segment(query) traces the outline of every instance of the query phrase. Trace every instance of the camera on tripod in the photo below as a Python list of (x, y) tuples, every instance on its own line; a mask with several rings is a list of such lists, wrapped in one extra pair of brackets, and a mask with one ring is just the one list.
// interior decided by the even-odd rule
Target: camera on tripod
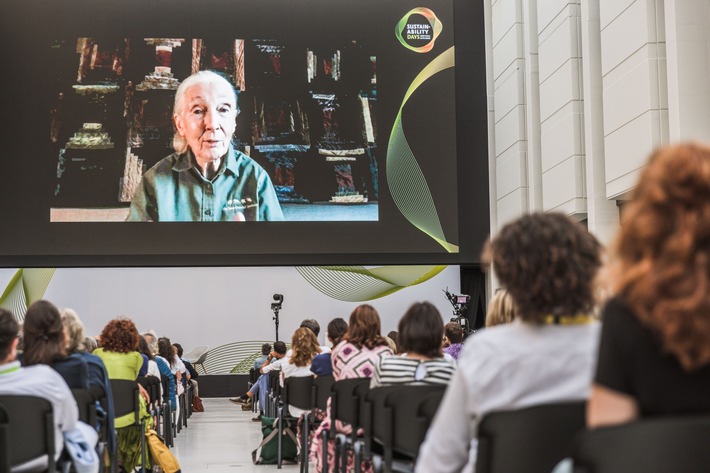
[(271, 304), (271, 309), (274, 310), (279, 310), (281, 309), (284, 298), (282, 294), (274, 294), (273, 296), (273, 300), (276, 301)]
[(463, 294), (459, 295), (450, 293), (447, 288), (443, 290), (447, 299), (451, 304), (453, 308), (453, 313), (454, 317), (451, 318), (450, 322), (457, 322), (463, 328), (464, 337), (469, 335), (472, 331), (468, 320), (464, 315), (464, 314), (468, 307), (471, 297), (468, 295)]

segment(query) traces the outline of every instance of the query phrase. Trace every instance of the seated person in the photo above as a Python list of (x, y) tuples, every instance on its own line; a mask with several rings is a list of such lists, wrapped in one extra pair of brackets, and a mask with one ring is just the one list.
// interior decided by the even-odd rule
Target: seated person
[(268, 343), (264, 343), (261, 348), (262, 355), (254, 360), (254, 370), (259, 371), (260, 369), (268, 359), (269, 355), (272, 351), (272, 346)]
[(399, 348), (402, 354), (398, 356), (390, 356), (381, 358), (376, 366), (371, 379), (371, 388), (385, 385), (404, 384), (418, 385), (435, 384), (447, 384), (456, 369), (454, 362), (444, 358), (442, 351), (442, 339), (444, 331), (444, 325), (441, 315), (434, 305), (428, 302), (420, 302), (412, 305), (401, 319), (398, 326)]
[(623, 212), (620, 230), (611, 251), (613, 256), (611, 272), (615, 295), (604, 308), (598, 364), (588, 408), (588, 426), (593, 427), (620, 424), (647, 417), (707, 414), (710, 410), (710, 297), (708, 261), (710, 254), (707, 217), (710, 211), (710, 147), (697, 144), (686, 144), (661, 149), (654, 153), (639, 179), (633, 198)]
[(268, 383), (269, 379), (268, 372), (281, 369), (281, 364), (286, 356), (287, 352), (286, 344), (282, 341), (276, 341), (273, 346), (274, 350), (268, 357), (260, 369), (261, 374), (257, 380), (246, 394), (236, 398), (230, 399), (230, 401), (242, 405), (242, 410), (251, 410), (254, 396), (258, 396), (259, 408), (260, 412), (264, 412), (266, 405), (266, 397), (268, 389)]
[(558, 213), (538, 213), (525, 216), (503, 227), (489, 245), (489, 256), (500, 282), (511, 294), (517, 310), (516, 321), (480, 331), (467, 342), (458, 363), (458, 369), (447, 389), (444, 397), (420, 451), (415, 470), (421, 473), (471, 471), (475, 468), (477, 425), (488, 412), (499, 410), (507, 410), (554, 402), (588, 399), (600, 327), (592, 314), (595, 304), (594, 280), (601, 263), (599, 243), (583, 226)]
[(448, 322), (445, 326), (445, 347), (442, 352), (449, 355), (455, 360), (459, 358), (461, 350), (463, 347), (463, 339), (464, 335), (462, 326), (457, 322)]
[[(291, 377), (298, 377), (311, 376), (311, 363), (313, 359), (321, 350), (317, 338), (311, 330), (301, 327), (294, 332), (292, 339), (292, 353), (291, 357), (284, 358), (281, 362), (281, 374), (280, 381), (282, 388), (284, 385), (284, 379)], [(306, 412), (289, 404), (288, 411), (291, 416), (299, 417)]]
[[(77, 427), (79, 415), (77, 404), (70, 389), (64, 380), (55, 370), (44, 364), (39, 364), (23, 367), (16, 361), (19, 325), (13, 314), (4, 309), (0, 309), (0, 395), (27, 395), (41, 397), (51, 402), (53, 410), (55, 449), (55, 460), (58, 460), (63, 450), (63, 432), (69, 432)], [(13, 465), (12, 472), (28, 472), (43, 471), (47, 469), (48, 460), (45, 456), (21, 465)]]
[[(327, 325), (327, 336), (333, 348), (335, 348), (340, 342), (347, 331), (348, 325), (342, 318), (335, 318)], [(321, 353), (315, 357), (311, 365), (311, 370), (314, 376), (331, 376), (333, 370), (331, 360), (331, 352), (326, 353)]]
[(184, 80), (176, 90), (173, 117), (176, 132), (173, 141), (175, 152), (159, 162), (144, 174), (133, 197), (127, 221), (257, 221), (284, 220), (283, 214), (273, 185), (267, 172), (252, 159), (231, 146), (238, 112), (236, 94), (233, 86), (220, 75), (210, 71), (199, 71)]

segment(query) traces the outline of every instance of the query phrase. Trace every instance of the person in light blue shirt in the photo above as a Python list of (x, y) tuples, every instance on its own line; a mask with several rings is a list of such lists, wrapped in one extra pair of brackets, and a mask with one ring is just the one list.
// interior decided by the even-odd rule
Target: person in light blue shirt
[(275, 221), (284, 219), (274, 187), (266, 171), (247, 155), (233, 148), (231, 141), (235, 129), (238, 110), (234, 88), (225, 78), (211, 71), (200, 71), (185, 79), (176, 92), (173, 117), (176, 132), (172, 143), (176, 152), (163, 159), (145, 173), (132, 200), (127, 221)]

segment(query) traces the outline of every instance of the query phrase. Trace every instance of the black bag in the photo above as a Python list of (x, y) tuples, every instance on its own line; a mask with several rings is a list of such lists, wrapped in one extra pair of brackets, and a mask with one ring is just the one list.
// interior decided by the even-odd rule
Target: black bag
[[(263, 439), (261, 443), (252, 453), (252, 459), (254, 464), (278, 464), (278, 418), (261, 416)], [(290, 417), (283, 417), (283, 424), (282, 447), (282, 460), (296, 463), (298, 460), (298, 445), (295, 433), (298, 418)], [(257, 458), (257, 453), (260, 448), (260, 453)]]

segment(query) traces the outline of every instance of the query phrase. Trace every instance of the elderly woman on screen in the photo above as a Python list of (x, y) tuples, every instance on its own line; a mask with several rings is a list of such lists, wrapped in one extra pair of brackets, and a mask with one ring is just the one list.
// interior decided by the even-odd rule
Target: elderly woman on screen
[(238, 111), (236, 94), (233, 85), (220, 75), (210, 71), (200, 71), (186, 78), (176, 91), (173, 115), (175, 134), (173, 142), (175, 152), (159, 162), (145, 173), (134, 195), (127, 220), (132, 221), (252, 221), (283, 220), (283, 214), (272, 183), (266, 171), (249, 157), (232, 146), (232, 137), (235, 131)]

